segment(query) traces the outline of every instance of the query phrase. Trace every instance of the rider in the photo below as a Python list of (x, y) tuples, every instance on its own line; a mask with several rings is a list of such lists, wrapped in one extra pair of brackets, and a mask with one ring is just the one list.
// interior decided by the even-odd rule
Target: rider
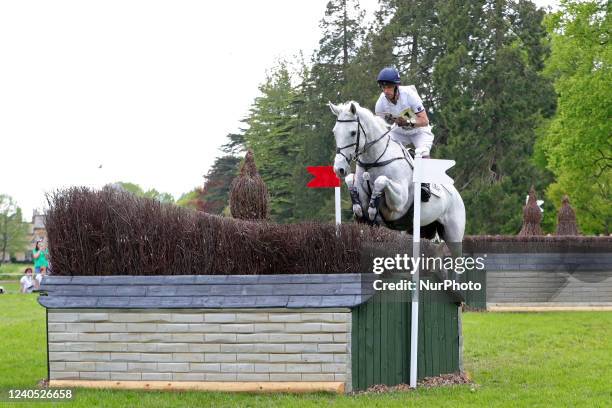
[[(434, 136), (429, 125), (429, 120), (421, 99), (414, 86), (401, 86), (400, 75), (396, 68), (384, 67), (376, 78), (382, 92), (375, 106), (375, 114), (382, 117), (390, 124), (395, 122), (398, 126), (392, 129), (390, 133), (391, 137), (404, 145), (411, 143), (422, 152), (422, 158), (428, 158), (434, 140)], [(430, 193), (429, 183), (421, 184), (422, 193), (421, 197), (424, 202), (429, 201)], [(412, 110), (414, 117), (407, 118), (402, 114), (408, 109)]]

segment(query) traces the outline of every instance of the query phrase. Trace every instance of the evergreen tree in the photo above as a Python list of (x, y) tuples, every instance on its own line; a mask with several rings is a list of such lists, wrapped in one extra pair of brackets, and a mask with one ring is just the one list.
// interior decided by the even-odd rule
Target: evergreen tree
[(345, 86), (346, 99), (358, 101), (363, 106), (373, 110), (376, 102), (380, 94), (380, 90), (377, 85), (376, 80), (378, 74), (383, 67), (396, 65), (396, 61), (393, 53), (394, 45), (394, 39), (392, 30), (387, 28), (386, 22), (390, 17), (392, 10), (384, 6), (375, 13), (375, 21), (367, 31), (361, 46), (347, 70), (347, 83)]
[[(535, 128), (543, 116), (550, 116), (554, 111), (554, 95), (550, 82), (540, 74), (548, 51), (541, 21), (545, 13), (529, 1), (485, 0), (456, 1), (420, 0), (409, 2), (394, 0), (382, 0), (377, 20), (386, 22), (371, 30), (350, 71), (362, 86), (357, 92), (365, 96), (366, 106), (374, 103), (380, 91), (371, 85), (381, 67), (392, 65), (400, 69), (403, 84), (415, 84), (424, 103), (436, 138), (434, 156), (456, 159), (458, 165), (451, 171), (464, 198), (468, 213), (467, 232), (472, 233), (515, 233), (520, 227), (520, 211), (528, 186), (532, 184), (541, 189), (550, 181), (550, 175), (535, 168), (530, 159), (535, 138)], [(497, 208), (494, 215), (488, 210), (493, 207)]]
[(267, 185), (270, 196), (270, 213), (271, 219), (280, 222), (289, 222), (295, 220), (295, 183), (296, 161), (302, 145), (299, 133), (299, 111), (303, 101), (299, 92), (292, 84), (292, 77), (286, 62), (281, 61), (259, 88), (261, 95), (255, 99), (246, 122), (248, 129), (244, 132), (245, 146), (253, 151), (256, 164), (262, 178)]
[[(253, 149), (259, 170), (270, 191), (272, 219), (285, 222), (312, 219), (329, 220), (333, 219), (333, 195), (327, 190), (307, 189), (305, 185), (311, 177), (306, 171), (306, 165), (330, 165), (334, 155), (333, 118), (326, 105), (328, 101), (341, 102), (355, 100), (372, 109), (380, 92), (375, 83), (376, 76), (383, 66), (397, 66), (405, 84), (415, 84), (423, 99), (436, 136), (434, 156), (456, 159), (457, 165), (452, 174), (464, 198), (468, 212), (467, 233), (517, 233), (521, 223), (521, 210), (528, 187), (532, 184), (540, 191), (551, 181), (551, 174), (535, 167), (531, 158), (537, 125), (555, 112), (555, 99), (551, 81), (541, 74), (549, 49), (542, 24), (544, 13), (530, 1), (486, 0), (417, 0), (410, 2), (395, 0), (381, 0), (375, 22), (366, 34), (361, 22), (363, 15), (356, 0), (333, 0), (328, 3), (321, 25), (323, 33), (319, 47), (310, 64), (302, 62), (298, 74), (291, 76), (286, 63), (279, 64), (260, 88), (262, 95), (256, 99), (240, 131), (228, 136), (229, 141), (224, 147), (228, 153), (240, 153), (246, 146)], [(345, 193), (345, 215), (350, 217), (350, 206)], [(552, 213), (547, 201), (545, 210)]]
[[(295, 218), (301, 220), (317, 220), (330, 221), (334, 219), (333, 194), (329, 189), (309, 189), (305, 187), (311, 177), (306, 170), (306, 166), (330, 165), (333, 159), (335, 142), (331, 130), (334, 125), (334, 118), (326, 104), (331, 101), (336, 103), (347, 99), (351, 85), (349, 78), (349, 69), (363, 39), (365, 31), (363, 24), (364, 12), (360, 7), (358, 0), (332, 0), (328, 2), (324, 16), (320, 23), (322, 35), (319, 48), (313, 57), (311, 69), (302, 64), (300, 93), (304, 101), (299, 114), (299, 131), (301, 143), (295, 175), (296, 185)], [(346, 216), (350, 218), (350, 211), (346, 211)]]
[(344, 100), (343, 88), (347, 83), (347, 70), (361, 43), (365, 30), (362, 23), (365, 13), (360, 7), (358, 0), (330, 0), (327, 5), (325, 14), (320, 24), (323, 34), (319, 42), (319, 49), (316, 53), (313, 60), (312, 76), (314, 84), (323, 98), (328, 97), (335, 101)]
[(435, 67), (434, 88), (438, 98), (435, 134), (440, 128), (441, 142), (445, 143), (437, 153), (441, 156), (455, 159), (457, 163), (453, 175), (466, 204), (468, 233), (517, 233), (521, 224), (520, 212), (528, 186), (534, 184), (539, 190), (550, 182), (550, 176), (536, 168), (531, 159), (535, 138), (535, 128), (544, 116), (550, 116), (554, 110), (554, 95), (550, 82), (541, 75), (547, 49), (544, 45), (545, 33), (542, 29), (543, 10), (538, 10), (530, 1), (485, 0), (458, 4), (449, 3), (440, 10), (445, 22), (440, 34), (441, 44), (449, 47), (449, 53), (439, 59)]
[(432, 76), (437, 59), (443, 51), (443, 45), (440, 39), (441, 22), (439, 20), (439, 9), (443, 6), (444, 2), (440, 0), (418, 0), (407, 2), (400, 0), (381, 0), (381, 7), (388, 11), (392, 11), (392, 16), (388, 24), (384, 29), (393, 39), (393, 50), (394, 64), (402, 74), (402, 83), (407, 84), (415, 84), (426, 107), (431, 112), (434, 105)]

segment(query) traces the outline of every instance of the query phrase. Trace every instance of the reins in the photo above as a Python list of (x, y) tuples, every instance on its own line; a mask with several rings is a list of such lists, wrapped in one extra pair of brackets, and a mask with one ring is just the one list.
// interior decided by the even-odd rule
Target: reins
[[(367, 134), (360, 121), (360, 117), (357, 115), (357, 119), (343, 120), (337, 119), (337, 122), (344, 123), (353, 122), (357, 122), (357, 137), (356, 142), (341, 147), (337, 147), (336, 153), (342, 155), (350, 165), (351, 160), (341, 151), (350, 147), (355, 146), (354, 156), (353, 160), (356, 160), (358, 166), (363, 167), (366, 171), (372, 168), (385, 166), (397, 160), (406, 159), (410, 165), (410, 163), (405, 156), (389, 159), (381, 162), (379, 161), (385, 154), (390, 144), (391, 138), (389, 134), (391, 129), (388, 130), (375, 140), (370, 142), (365, 143), (362, 152), (359, 152), (359, 143), (362, 130), (364, 135), (367, 138)], [(368, 163), (359, 160), (359, 156), (364, 154), (368, 148), (372, 146), (384, 138), (387, 135), (387, 142), (385, 148), (379, 157), (373, 162)]]

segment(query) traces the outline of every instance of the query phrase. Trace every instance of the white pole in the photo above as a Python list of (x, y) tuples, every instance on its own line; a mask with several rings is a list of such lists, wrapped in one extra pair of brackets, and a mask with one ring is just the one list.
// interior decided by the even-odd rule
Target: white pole
[(418, 177), (414, 183), (414, 201), (413, 234), (413, 254), (415, 268), (413, 272), (413, 282), (415, 282), (415, 288), (412, 294), (411, 334), (410, 371), (410, 388), (416, 388), (417, 384), (417, 376), (418, 336), (419, 296), (419, 263), (415, 261), (420, 259), (420, 219), (421, 189), (420, 176), (422, 158), (420, 152), (415, 154), (414, 174)]
[(341, 187), (335, 187), (335, 219), (336, 225), (342, 224), (341, 223)]

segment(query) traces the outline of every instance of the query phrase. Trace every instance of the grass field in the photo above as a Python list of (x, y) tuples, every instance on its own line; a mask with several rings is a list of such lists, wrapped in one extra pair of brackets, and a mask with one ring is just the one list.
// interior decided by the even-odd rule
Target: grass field
[[(144, 392), (76, 389), (74, 401), (55, 404), (60, 407), (67, 406), (87, 407), (96, 406), (112, 407), (135, 406), (158, 407), (233, 407), (237, 406), (318, 407), (324, 406), (391, 407), (395, 406), (438, 407), (612, 407), (612, 312), (526, 313), (464, 313), (465, 367), (477, 384), (402, 392), (345, 396), (327, 394), (291, 395), (282, 394), (264, 395), (188, 392)], [(36, 301), (37, 295), (5, 294), (0, 297), (0, 406), (7, 406), (7, 389), (34, 388), (39, 380), (46, 377), (45, 311)], [(20, 407), (28, 406), (43, 407), (45, 403), (18, 403)], [(18, 285), (2, 283), (4, 287), (15, 293)]]

